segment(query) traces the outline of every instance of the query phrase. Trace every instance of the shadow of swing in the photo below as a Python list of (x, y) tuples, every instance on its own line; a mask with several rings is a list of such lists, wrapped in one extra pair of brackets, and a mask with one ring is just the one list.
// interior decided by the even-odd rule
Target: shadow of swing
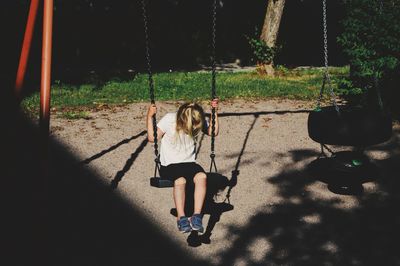
[[(204, 233), (200, 235), (194, 231), (190, 234), (187, 240), (189, 246), (196, 247), (202, 244), (210, 244), (212, 232), (215, 226), (220, 220), (223, 213), (233, 210), (234, 206), (230, 203), (228, 193), (222, 202), (217, 202), (214, 197), (218, 195), (228, 187), (230, 188), (236, 185), (237, 180), (237, 176), (234, 176), (230, 179), (218, 173), (207, 173), (207, 190), (204, 204), (202, 213), (210, 216), (209, 220)], [(185, 212), (187, 216), (191, 216), (193, 214), (194, 204), (194, 186), (189, 184), (186, 188), (186, 193)], [(170, 212), (173, 216), (177, 216), (176, 208), (172, 208)]]
[(126, 162), (123, 168), (119, 171), (117, 173), (110, 183), (110, 189), (113, 190), (117, 188), (119, 183), (130, 169), (139, 155), (143, 150), (148, 143), (148, 139), (147, 138), (143, 140), (136, 150), (132, 153), (130, 157)]
[[(259, 118), (259, 114), (254, 114), (254, 119), (247, 132), (240, 152), (237, 159), (234, 170), (231, 173), (232, 175), (230, 179), (223, 175), (215, 172), (207, 173), (207, 189), (206, 196), (202, 213), (210, 215), (204, 234), (199, 235), (198, 232), (192, 231), (187, 240), (189, 246), (196, 247), (200, 246), (202, 244), (210, 244), (212, 232), (215, 226), (220, 220), (223, 213), (233, 210), (234, 206), (230, 202), (230, 195), (233, 188), (237, 185), (238, 177), (240, 173), (239, 168), (250, 134), (253, 129), (255, 124)], [(194, 195), (194, 186), (189, 184), (186, 188), (186, 193), (185, 212), (187, 216), (191, 216), (194, 208), (194, 196), (188, 197), (188, 195)], [(225, 198), (222, 202), (217, 202), (215, 199), (221, 192), (226, 190), (228, 188)], [(174, 208), (169, 212), (176, 217), (178, 212)]]
[(8, 112), (3, 122), (7, 125), (0, 132), (4, 154), (8, 154), (2, 161), (3, 186), (8, 188), (1, 194), (7, 201), (3, 209), (5, 231), (2, 237), (6, 244), (1, 261), (7, 261), (3, 265), (85, 265), (89, 266), (132, 265), (210, 265), (206, 260), (191, 256), (165, 234), (161, 227), (148, 217), (142, 209), (133, 205), (118, 193), (110, 192), (108, 185), (100, 181), (105, 178), (82, 164), (78, 155), (69, 152), (68, 148), (54, 139), (50, 139), (49, 151), (51, 159), (44, 173), (44, 163), (39, 155), (42, 150), (40, 131), (18, 109), (8, 98), (4, 101), (0, 108), (8, 108)]
[[(319, 157), (311, 162), (306, 169), (311, 176), (317, 180), (326, 183), (328, 186), (328, 190), (336, 194), (345, 195), (360, 195), (364, 193), (363, 183), (375, 181), (380, 176), (379, 169), (376, 165), (365, 156), (363, 165), (355, 167), (347, 166), (333, 157)], [(345, 152), (340, 152), (345, 156), (350, 155), (353, 152), (347, 151)]]
[[(139, 155), (141, 153), (148, 143), (148, 142), (147, 138), (141, 141), (141, 143), (126, 162), (123, 168), (117, 172), (113, 179), (111, 181), (110, 185), (110, 189), (113, 190), (117, 188), (119, 183), (130, 169)], [(127, 144), (133, 140), (145, 135), (148, 131), (143, 131), (129, 138), (127, 138), (96, 154), (82, 161), (82, 164), (88, 164), (97, 159), (116, 149), (125, 144)]]
[(143, 131), (129, 138), (127, 138), (123, 140), (116, 144), (115, 144), (108, 148), (82, 161), (83, 164), (88, 164), (94, 160), (98, 159), (99, 158), (116, 149), (125, 144), (127, 144), (131, 141), (145, 135), (147, 132), (148, 131)]

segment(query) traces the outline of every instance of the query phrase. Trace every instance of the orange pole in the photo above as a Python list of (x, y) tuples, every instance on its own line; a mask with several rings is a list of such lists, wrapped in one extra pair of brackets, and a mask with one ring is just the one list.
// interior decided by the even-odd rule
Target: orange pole
[(43, 136), (47, 139), (49, 132), (50, 110), (50, 103), (51, 81), (51, 72), (52, 50), (52, 35), (53, 13), (53, 0), (44, 0), (43, 32), (42, 55), (41, 83), (40, 98), (40, 125)]
[(22, 48), (18, 67), (15, 85), (15, 95), (19, 100), (21, 92), (23, 85), (27, 66), (31, 45), (37, 13), (39, 4), (39, 0), (31, 0), (28, 17), (24, 36)]
[(40, 118), (41, 152), (41, 164), (43, 188), (43, 192), (39, 197), (43, 202), (42, 206), (43, 214), (41, 221), (39, 230), (41, 231), (43, 247), (44, 252), (39, 255), (39, 259), (44, 262), (43, 265), (49, 265), (47, 253), (49, 240), (48, 223), (47, 218), (49, 214), (48, 206), (49, 198), (48, 188), (49, 168), (49, 136), (50, 114), (51, 74), (52, 52), (53, 5), (53, 0), (44, 0), (43, 27), (42, 54), (41, 77), (40, 100)]

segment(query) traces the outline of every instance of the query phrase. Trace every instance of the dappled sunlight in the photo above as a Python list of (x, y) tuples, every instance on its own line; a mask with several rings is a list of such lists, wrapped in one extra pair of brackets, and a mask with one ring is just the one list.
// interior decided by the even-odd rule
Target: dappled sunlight
[(321, 217), (320, 215), (316, 213), (317, 214), (312, 214), (306, 215), (301, 218), (300, 217), (301, 221), (302, 221), (306, 223), (313, 224), (317, 224), (321, 222)]
[(357, 197), (352, 196), (348, 196), (338, 195), (328, 190), (328, 186), (324, 184), (322, 184), (318, 182), (308, 186), (304, 188), (308, 195), (310, 197), (314, 200), (320, 200), (330, 202), (328, 203), (337, 208), (351, 208), (357, 206), (359, 203)]
[(248, 247), (249, 258), (252, 262), (257, 263), (262, 263), (267, 255), (270, 251), (272, 249), (271, 244), (267, 239), (263, 238), (257, 238), (253, 240), (253, 241)]
[[(1, 97), (2, 119), (1, 138), (4, 209), (2, 217), (5, 266), (29, 265), (58, 266), (262, 266), (385, 266), (400, 265), (399, 241), (400, 237), (400, 129), (398, 103), (400, 76), (400, 44), (396, 42), (400, 35), (400, 1), (365, 0), (343, 1), (291, 1), (279, 0), (257, 1), (225, 0), (191, 1), (52, 1), (9, 1), (2, 1), (1, 14), (9, 24), (3, 35), (5, 51)], [(173, 117), (184, 101), (189, 102)], [(180, 132), (191, 141), (181, 141)]]
[(331, 241), (328, 241), (322, 245), (322, 249), (332, 254), (334, 254), (338, 252), (338, 246), (336, 244)]
[[(10, 200), (6, 211), (10, 211), (11, 219), (7, 220), (8, 233), (2, 237), (8, 242), (7, 260), (16, 265), (125, 265), (135, 263), (150, 265), (159, 265), (167, 261), (174, 261), (178, 264), (187, 265), (208, 265), (205, 261), (182, 251), (176, 241), (168, 236), (165, 232), (142, 208), (139, 203), (117, 191), (110, 191), (110, 179), (95, 167), (91, 168), (84, 165), (82, 158), (92, 158), (91, 164), (111, 153), (111, 146), (101, 146), (97, 151), (88, 153), (85, 148), (79, 157), (72, 152), (76, 147), (67, 147), (53, 139), (50, 146), (51, 163), (47, 171), (48, 175), (43, 174), (43, 163), (40, 159), (39, 135), (36, 127), (17, 114), (13, 114), (9, 121), (11, 126), (2, 131), (8, 140), (3, 150), (11, 155), (5, 162), (5, 171), (10, 177), (7, 181), (8, 191), (3, 195)], [(102, 150), (102, 157), (90, 157)], [(73, 134), (71, 139), (84, 136)], [(120, 139), (110, 141), (114, 146)], [(121, 145), (117, 151), (124, 150)], [(129, 146), (133, 143), (123, 143)], [(17, 253), (24, 253), (18, 257)]]
[[(362, 265), (379, 261), (382, 251), (390, 263), (398, 260), (393, 243), (400, 234), (398, 225), (399, 217), (395, 210), (399, 201), (396, 176), (398, 165), (398, 138), (394, 137), (392, 141), (368, 151), (381, 170), (381, 176), (375, 180), (363, 183), (363, 193), (356, 195), (338, 195), (329, 190), (328, 184), (320, 181), (308, 171), (308, 165), (319, 155), (319, 145), (308, 139), (305, 123), (308, 114), (295, 109), (279, 110), (275, 113), (265, 111), (265, 106), (271, 108), (278, 103), (258, 101), (252, 104), (251, 111), (235, 114), (234, 110), (246, 102), (241, 102), (226, 106), (220, 117), (223, 127), (216, 141), (216, 163), (226, 183), (211, 199), (211, 207), (204, 216), (204, 223), (208, 229), (204, 235), (183, 235), (177, 232), (171, 189), (160, 189), (149, 186), (149, 181), (154, 169), (152, 144), (147, 143), (142, 121), (146, 104), (138, 104), (118, 109), (113, 114), (103, 110), (95, 113), (93, 120), (67, 120), (53, 117), (53, 126), (66, 125), (53, 133), (57, 148), (53, 150), (54, 170), (54, 181), (62, 182), (54, 188), (54, 223), (67, 229), (57, 233), (58, 239), (70, 244), (80, 240), (83, 246), (93, 246), (88, 253), (88, 259), (98, 252), (103, 252), (104, 266), (116, 255), (118, 261), (133, 261), (137, 250), (143, 258), (152, 258), (151, 247), (156, 245), (162, 254), (155, 257), (172, 261), (180, 253), (185, 254), (182, 261), (203, 265), (344, 265), (350, 261), (356, 261)], [(199, 163), (208, 169), (210, 161), (209, 154), (210, 138), (204, 137), (198, 157)], [(83, 251), (78, 247), (60, 254), (61, 258), (80, 256)], [(162, 103), (161, 113), (176, 109), (175, 103)], [(73, 157), (73, 163), (61, 164), (66, 152)], [(145, 247), (141, 248), (135, 247), (144, 241)], [(106, 253), (106, 249), (113, 249), (112, 253)], [(297, 101), (294, 106), (302, 106)], [(290, 104), (283, 101), (282, 106)]]

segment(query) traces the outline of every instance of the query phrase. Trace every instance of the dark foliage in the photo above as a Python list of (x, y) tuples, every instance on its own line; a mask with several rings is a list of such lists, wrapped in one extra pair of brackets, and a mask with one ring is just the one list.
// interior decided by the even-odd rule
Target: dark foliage
[[(143, 24), (140, 1), (116, 0), (73, 0), (67, 1), (55, 0), (53, 48), (53, 80), (60, 80), (64, 82), (84, 82), (92, 70), (103, 79), (118, 77), (129, 78), (128, 69), (143, 71), (145, 65)], [(198, 68), (201, 64), (210, 66), (211, 30), (211, 0), (204, 1), (192, 0), (153, 0), (147, 1), (152, 59), (155, 71), (176, 70), (187, 70)], [(306, 65), (322, 65), (322, 4), (310, 0), (287, 1), (282, 20), (278, 43), (282, 48), (276, 59), (276, 64), (284, 64), (289, 66)], [(246, 37), (252, 35), (256, 27), (261, 28), (265, 16), (267, 1), (224, 0), (219, 3), (217, 22), (217, 58), (219, 62), (232, 62), (239, 59), (242, 64), (250, 64), (251, 50)], [(13, 25), (4, 28), (2, 45), (7, 53), (3, 59), (7, 70), (6, 74), (12, 83), (16, 71), (29, 3), (24, 0), (1, 0), (0, 13), (5, 25)], [(341, 30), (338, 24), (343, 15), (340, 3), (332, 2), (329, 6), (329, 26), (331, 35), (330, 50), (333, 65), (342, 64), (344, 61), (334, 39)], [(40, 72), (41, 36), (41, 7), (35, 30), (29, 65), (27, 81), (37, 82)]]
[(393, 108), (395, 105), (395, 99), (399, 97), (398, 88), (398, 79), (400, 72), (400, 1), (396, 0), (352, 0), (345, 2), (347, 14), (343, 21), (344, 31), (342, 35), (338, 38), (346, 54), (349, 58), (351, 67), (351, 78), (352, 86), (360, 88), (367, 94), (367, 102), (376, 101), (375, 81), (379, 81), (382, 94), (387, 101)]

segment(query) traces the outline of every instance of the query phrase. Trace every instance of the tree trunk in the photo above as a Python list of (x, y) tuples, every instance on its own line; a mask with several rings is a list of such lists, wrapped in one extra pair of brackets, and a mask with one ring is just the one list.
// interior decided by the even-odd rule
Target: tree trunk
[[(280, 23), (285, 3), (285, 0), (269, 0), (268, 3), (267, 10), (262, 30), (260, 38), (263, 41), (270, 47), (275, 47), (278, 35)], [(264, 68), (268, 69), (267, 74), (273, 75), (273, 61), (271, 61), (270, 64), (265, 65)]]

